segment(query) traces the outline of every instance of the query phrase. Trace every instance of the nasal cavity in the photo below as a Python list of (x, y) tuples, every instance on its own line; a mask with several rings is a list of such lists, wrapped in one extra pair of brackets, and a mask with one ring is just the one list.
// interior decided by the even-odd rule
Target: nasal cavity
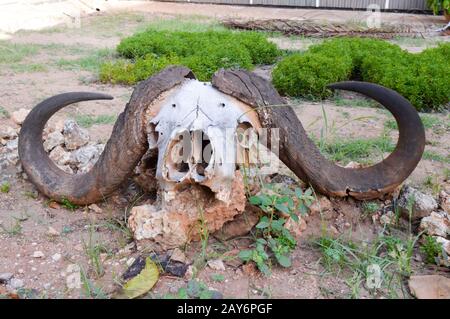
[(197, 173), (202, 176), (205, 176), (205, 171), (210, 162), (212, 155), (212, 147), (211, 142), (207, 134), (200, 130), (196, 130), (191, 132), (192, 142), (192, 156), (191, 160), (193, 164), (197, 164), (196, 169)]

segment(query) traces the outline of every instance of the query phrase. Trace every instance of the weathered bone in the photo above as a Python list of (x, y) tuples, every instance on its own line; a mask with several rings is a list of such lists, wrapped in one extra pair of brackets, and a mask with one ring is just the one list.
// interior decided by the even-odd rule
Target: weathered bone
[[(255, 112), (241, 102), (214, 89), (209, 83), (205, 83), (194, 80), (185, 80), (183, 84), (171, 90), (165, 97), (161, 105), (154, 106), (161, 111), (149, 121), (149, 148), (158, 147), (158, 158), (156, 176), (164, 191), (165, 200), (171, 200), (180, 186), (187, 183), (198, 183), (209, 187), (215, 194), (216, 198), (226, 202), (230, 201), (231, 185), (236, 170), (237, 148), (236, 132), (239, 125), (244, 123), (259, 130), (260, 125), (255, 116)], [(204, 148), (204, 141), (210, 143)]]

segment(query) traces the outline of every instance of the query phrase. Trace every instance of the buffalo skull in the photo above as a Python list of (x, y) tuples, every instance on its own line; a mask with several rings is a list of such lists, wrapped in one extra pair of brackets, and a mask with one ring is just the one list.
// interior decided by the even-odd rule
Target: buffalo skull
[[(66, 106), (77, 102), (113, 98), (105, 94), (76, 92), (57, 95), (38, 104), (30, 113), (24, 122), (19, 137), (19, 154), (23, 167), (29, 178), (44, 195), (56, 200), (67, 199), (76, 204), (89, 204), (103, 199), (114, 191), (144, 161), (148, 179), (156, 181), (161, 191), (163, 202), (169, 202), (175, 198), (177, 193), (188, 185), (200, 185), (209, 189), (218, 201), (229, 204), (231, 198), (236, 197), (233, 181), (236, 177), (236, 159), (243, 156), (236, 138), (236, 130), (251, 128), (260, 135), (264, 129), (269, 134), (267, 148), (272, 148), (275, 134), (279, 159), (301, 179), (310, 184), (318, 191), (330, 196), (350, 196), (360, 200), (378, 198), (393, 190), (407, 178), (421, 159), (425, 143), (424, 129), (416, 110), (407, 100), (394, 91), (372, 83), (350, 81), (331, 84), (329, 89), (354, 91), (376, 100), (390, 111), (396, 119), (399, 129), (399, 138), (395, 150), (383, 161), (373, 166), (361, 168), (343, 168), (326, 159), (309, 138), (292, 108), (288, 106), (268, 81), (250, 72), (239, 70), (218, 70), (210, 83), (199, 82), (188, 68), (173, 65), (139, 84), (134, 91), (128, 104), (115, 123), (112, 134), (96, 164), (88, 173), (71, 175), (61, 170), (50, 160), (42, 145), (42, 134), (45, 124), (54, 113)], [(243, 209), (239, 203), (230, 216)], [(245, 201), (245, 195), (237, 196)]]

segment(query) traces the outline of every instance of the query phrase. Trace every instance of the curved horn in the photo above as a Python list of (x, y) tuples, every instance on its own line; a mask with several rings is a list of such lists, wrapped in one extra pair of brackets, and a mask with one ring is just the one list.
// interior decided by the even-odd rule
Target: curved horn
[(256, 75), (246, 71), (230, 71), (220, 70), (215, 75), (212, 81), (214, 86), (223, 92), (232, 95), (246, 103), (255, 107), (263, 126), (267, 128), (278, 128), (280, 135), (280, 159), (301, 179), (312, 184), (319, 191), (327, 195), (344, 197), (349, 195), (358, 199), (370, 199), (377, 198), (393, 190), (407, 178), (416, 167), (422, 156), (425, 144), (425, 135), (423, 126), (417, 112), (409, 102), (395, 91), (370, 83), (349, 81), (330, 85), (330, 89), (337, 89), (348, 90), (361, 93), (377, 101), (387, 108), (394, 116), (398, 124), (399, 130), (399, 139), (394, 152), (381, 162), (370, 167), (355, 169), (341, 167), (326, 159), (307, 135), (304, 129), (292, 108), (285, 104), (283, 100), (269, 82)]
[(19, 155), (24, 169), (32, 183), (37, 187), (40, 192), (53, 199), (59, 201), (66, 199), (76, 204), (89, 204), (101, 200), (112, 192), (128, 177), (147, 149), (147, 137), (145, 117), (146, 110), (159, 95), (180, 83), (186, 78), (195, 78), (190, 70), (184, 67), (169, 67), (152, 77), (140, 83), (134, 91), (123, 113), (120, 114), (115, 124), (111, 135), (100, 158), (91, 170), (84, 174), (69, 174), (63, 171), (56, 166), (45, 151), (42, 144), (42, 133), (46, 123), (53, 114), (64, 107), (71, 104), (84, 101), (104, 99), (113, 99), (109, 95), (93, 93), (77, 92), (61, 94), (50, 98), (40, 103), (32, 110), (23, 123), (19, 137)]

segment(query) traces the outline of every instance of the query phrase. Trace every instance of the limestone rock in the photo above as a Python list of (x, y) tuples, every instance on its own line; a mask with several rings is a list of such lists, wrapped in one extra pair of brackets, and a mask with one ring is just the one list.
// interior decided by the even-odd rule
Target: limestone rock
[(424, 217), (430, 215), (430, 213), (438, 208), (438, 205), (435, 199), (431, 196), (423, 193), (409, 186), (406, 186), (401, 190), (398, 202), (398, 206), (400, 209), (402, 214), (405, 218), (409, 219), (409, 207), (412, 202), (411, 217), (412, 220), (416, 220)]
[(222, 260), (218, 259), (214, 259), (216, 260), (208, 260), (207, 265), (210, 268), (214, 270), (225, 270), (225, 266)]
[(47, 137), (47, 138), (43, 144), (45, 150), (48, 152), (54, 149), (54, 148), (63, 144), (65, 140), (63, 134), (57, 131), (50, 133)]
[[(203, 188), (197, 185), (190, 185), (185, 189), (178, 192), (176, 198), (158, 205), (146, 205), (134, 207), (131, 212), (128, 224), (136, 240), (143, 242), (138, 246), (144, 248), (147, 244), (156, 251), (172, 249), (180, 246), (192, 240), (200, 240), (201, 228), (203, 223), (208, 229), (209, 232), (214, 232), (221, 228), (225, 223), (244, 211), (246, 200), (244, 185), (240, 174), (236, 172), (237, 177), (233, 180), (232, 185), (231, 201), (228, 204), (211, 196), (210, 192), (206, 192)], [(202, 224), (198, 221), (203, 220)]]
[(67, 120), (64, 124), (63, 134), (65, 141), (65, 145), (68, 150), (74, 150), (79, 148), (85, 145), (89, 142), (89, 136), (87, 130), (83, 129), (73, 120)]
[(99, 144), (97, 145), (90, 145), (84, 146), (80, 148), (73, 152), (72, 152), (69, 163), (76, 166), (78, 168), (79, 172), (84, 173), (88, 171), (93, 167), (103, 151), (104, 145)]
[(436, 236), (434, 237), (436, 240), (436, 241), (441, 244), (447, 254), (450, 255), (450, 240), (448, 240), (442, 237)]
[(17, 136), (17, 130), (11, 127), (7, 126), (8, 127), (0, 127), (0, 139), (8, 139), (6, 140), (15, 139)]
[(419, 299), (450, 299), (450, 279), (440, 275), (426, 275), (424, 276), (411, 276), (409, 280), (409, 286), (411, 293)]
[(441, 191), (439, 195), (440, 205), (441, 208), (448, 214), (450, 214), (450, 194), (444, 191)]
[(299, 215), (299, 219), (298, 222), (295, 221), (291, 218), (288, 219), (285, 224), (284, 227), (289, 230), (294, 237), (296, 239), (300, 239), (300, 238), (307, 227), (306, 221), (301, 217)]
[(15, 124), (21, 125), (24, 121), (27, 116), (31, 110), (30, 110), (22, 108), (18, 110), (13, 112), (12, 111), (11, 118)]
[(224, 241), (237, 237), (247, 235), (251, 230), (258, 222), (262, 211), (257, 207), (247, 203), (245, 210), (242, 214), (237, 215), (234, 219), (225, 223), (222, 228), (215, 232), (213, 235), (217, 238)]
[(318, 195), (317, 200), (309, 207), (311, 215), (328, 212), (333, 210), (333, 207), (331, 202), (327, 197), (320, 195)]
[(423, 218), (420, 223), (420, 230), (425, 231), (429, 235), (435, 236), (446, 237), (450, 232), (450, 220), (448, 214), (442, 211), (438, 212), (433, 212), (428, 216)]
[(57, 164), (63, 166), (69, 164), (69, 163), (71, 159), (71, 153), (68, 152), (64, 150), (65, 149), (61, 146), (56, 146), (50, 153), (49, 155), (50, 159), (54, 161)]

